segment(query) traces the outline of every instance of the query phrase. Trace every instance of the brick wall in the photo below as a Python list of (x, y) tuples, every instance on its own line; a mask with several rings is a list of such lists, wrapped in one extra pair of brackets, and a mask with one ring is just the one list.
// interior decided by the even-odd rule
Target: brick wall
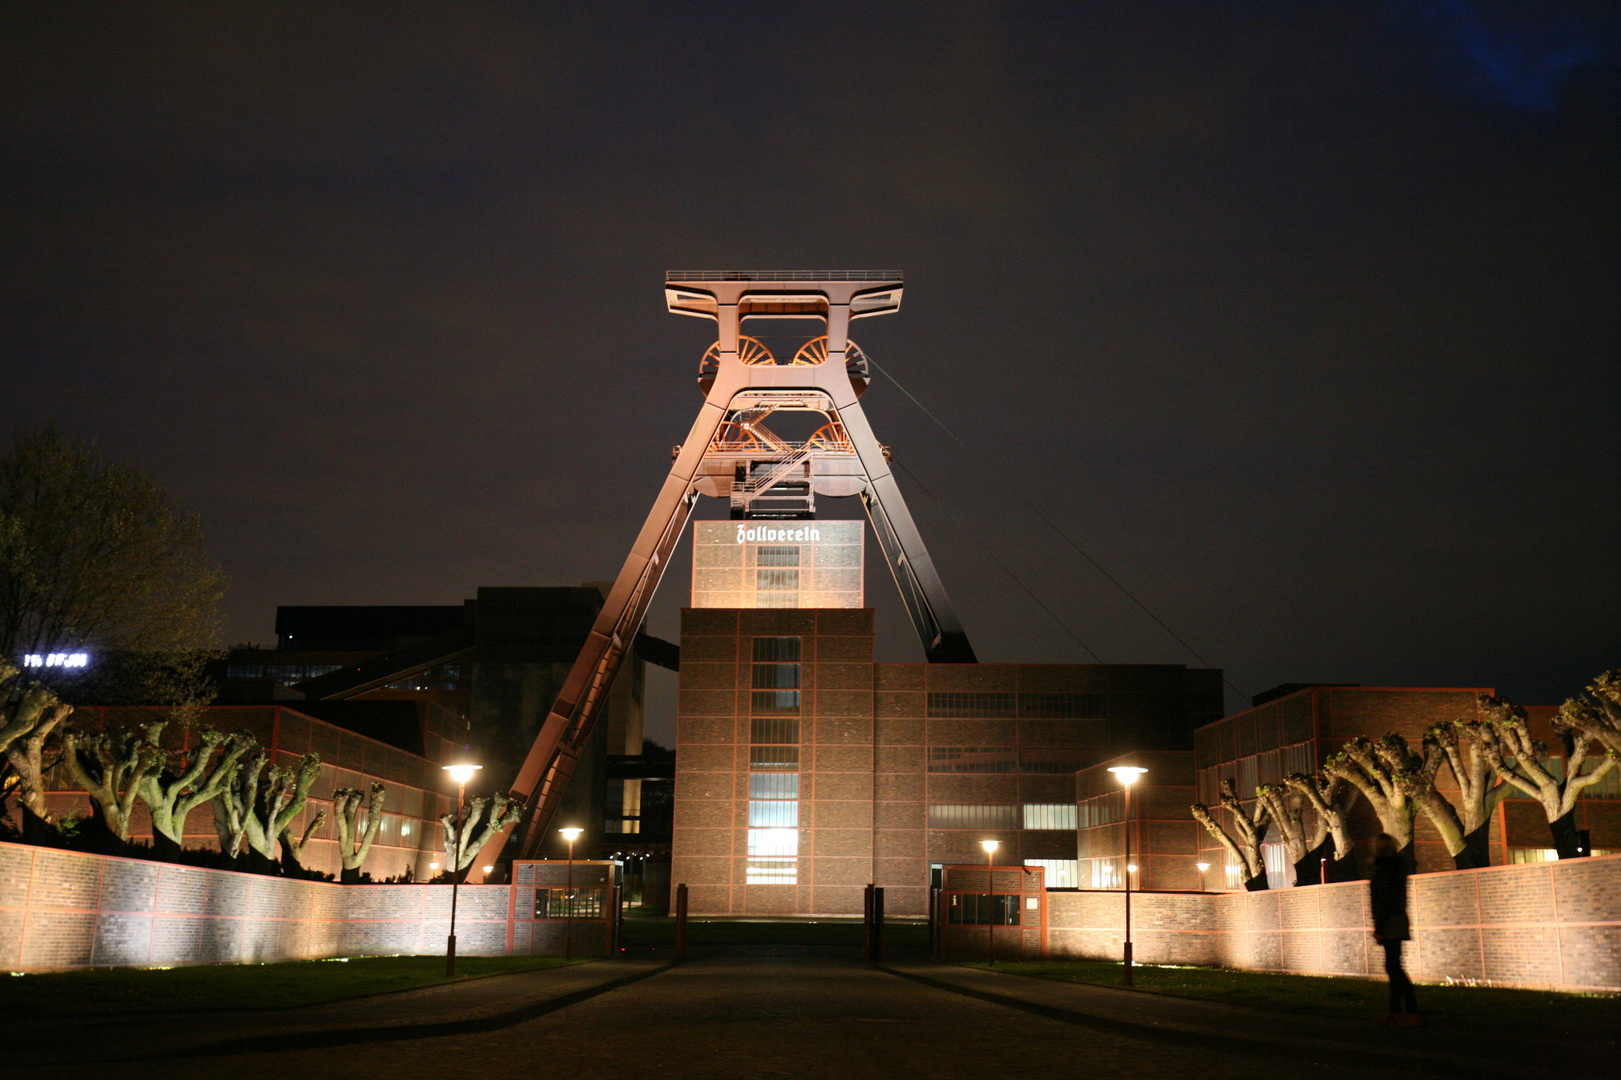
[[(1409, 901), (1415, 939), (1405, 949), (1408, 972), (1423, 980), (1479, 980), (1490, 984), (1621, 990), (1621, 855), (1595, 858), (1418, 875), (1410, 879)], [(1143, 963), (1212, 964), (1228, 968), (1342, 975), (1383, 975), (1383, 954), (1373, 940), (1366, 882), (1246, 893), (1142, 893), (1133, 895), (1133, 954)], [(1117, 890), (1048, 893), (1049, 956), (1118, 960), (1123, 939), (1123, 894)]]
[[(71, 967), (277, 961), (363, 955), (430, 955), (444, 953), (450, 922), (451, 890), (441, 885), (338, 885), (0, 843), (0, 970), (35, 970)], [(462, 885), (457, 902), (457, 952), (462, 955), (561, 954), (564, 941), (526, 932), (533, 921), (535, 880), (564, 879), (562, 864), (526, 864), (528, 917), (521, 947), (513, 949), (512, 917), (520, 885)], [(574, 942), (576, 955), (607, 951), (606, 920), (578, 920)], [(577, 887), (607, 882), (609, 864), (576, 862), (573, 870)]]

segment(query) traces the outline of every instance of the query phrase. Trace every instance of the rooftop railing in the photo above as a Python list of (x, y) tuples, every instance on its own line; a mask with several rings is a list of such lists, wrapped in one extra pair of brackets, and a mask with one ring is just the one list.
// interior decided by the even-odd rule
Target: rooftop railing
[(666, 282), (727, 281), (899, 281), (904, 277), (900, 271), (819, 271), (807, 270), (773, 271), (748, 270), (744, 271), (666, 271)]

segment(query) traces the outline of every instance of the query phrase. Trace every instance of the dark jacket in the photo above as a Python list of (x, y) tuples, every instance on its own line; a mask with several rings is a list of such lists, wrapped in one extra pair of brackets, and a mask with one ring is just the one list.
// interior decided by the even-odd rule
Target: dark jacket
[(1411, 939), (1407, 911), (1407, 867), (1401, 856), (1381, 856), (1375, 858), (1370, 886), (1372, 917), (1376, 936), (1382, 940), (1401, 941)]

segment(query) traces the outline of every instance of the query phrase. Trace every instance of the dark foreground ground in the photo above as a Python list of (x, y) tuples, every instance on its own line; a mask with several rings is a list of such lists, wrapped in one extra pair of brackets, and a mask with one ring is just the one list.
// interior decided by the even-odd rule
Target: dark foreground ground
[(666, 968), (654, 963), (605, 962), (493, 978), (308, 1009), (117, 1018), (39, 1018), (23, 1027), (7, 1024), (0, 1073), (38, 1077), (115, 1077), (344, 1078), (657, 1077), (995, 1078), (1122, 1077), (1215, 1080), (1301, 1074), (1317, 1080), (1422, 1076), (1475, 1077), (1612, 1076), (1617, 1044), (1571, 1048), (1550, 1061), (1546, 1043), (1434, 1030), (1390, 1030), (1367, 1024), (1289, 1021), (1259, 1010), (921, 963), (892, 965), (888, 971), (852, 961), (712, 959)]

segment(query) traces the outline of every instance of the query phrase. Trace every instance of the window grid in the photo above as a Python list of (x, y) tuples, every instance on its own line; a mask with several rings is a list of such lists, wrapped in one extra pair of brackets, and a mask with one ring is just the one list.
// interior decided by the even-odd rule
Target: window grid
[(1015, 805), (991, 804), (933, 804), (928, 807), (929, 827), (935, 829), (1017, 829), (1019, 820), (1019, 807)]
[[(754, 712), (769, 714), (750, 718), (750, 775), (745, 883), (752, 885), (797, 885), (800, 730), (798, 716), (777, 714), (798, 712), (802, 642), (798, 637), (754, 638), (751, 704)], [(759, 570), (760, 580), (782, 581), (781, 575), (797, 575), (797, 570)], [(791, 551), (797, 561), (797, 549), (781, 549), (771, 558), (786, 558), (780, 551)], [(762, 557), (773, 549), (762, 549)]]
[(1054, 830), (1075, 831), (1077, 827), (1077, 804), (1062, 804), (1024, 804), (1023, 809), (1023, 828), (1027, 830)]
[(1024, 866), (1041, 866), (1045, 872), (1044, 877), (1045, 887), (1050, 889), (1061, 888), (1078, 888), (1080, 883), (1079, 870), (1079, 859), (1024, 859)]
[(1012, 748), (1002, 747), (930, 747), (928, 751), (927, 771), (931, 773), (1011, 773), (1018, 770), (1017, 752)]

